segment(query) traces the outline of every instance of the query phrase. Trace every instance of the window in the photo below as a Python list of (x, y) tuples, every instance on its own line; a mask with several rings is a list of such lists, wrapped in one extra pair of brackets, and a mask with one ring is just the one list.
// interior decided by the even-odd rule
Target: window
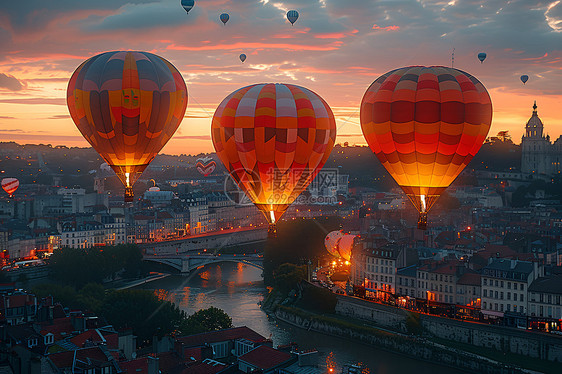
[(483, 296), (486, 297), (487, 297), (487, 291), (485, 288), (483, 291)]
[(510, 289), (511, 289), (511, 282), (507, 282), (507, 288)]
[(500, 292), (500, 299), (503, 300), (504, 293), (502, 292)]
[(509, 292), (507, 292), (507, 300), (510, 300), (511, 298), (511, 293)]
[(486, 286), (487, 286), (487, 278), (484, 278), (483, 281), (483, 285)]
[(524, 283), (520, 284), (520, 290), (522, 290), (523, 292), (524, 288), (524, 284), (522, 284)]
[(498, 299), (498, 291), (495, 291), (495, 298)]
[(517, 295), (515, 292), (513, 295), (513, 300), (516, 301), (517, 301)]

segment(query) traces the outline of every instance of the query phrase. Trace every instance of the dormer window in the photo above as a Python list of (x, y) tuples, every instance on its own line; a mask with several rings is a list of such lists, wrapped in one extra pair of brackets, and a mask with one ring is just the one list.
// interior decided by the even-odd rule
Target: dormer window
[(38, 345), (38, 339), (36, 338), (32, 338), (28, 339), (28, 347), (31, 348), (32, 348)]

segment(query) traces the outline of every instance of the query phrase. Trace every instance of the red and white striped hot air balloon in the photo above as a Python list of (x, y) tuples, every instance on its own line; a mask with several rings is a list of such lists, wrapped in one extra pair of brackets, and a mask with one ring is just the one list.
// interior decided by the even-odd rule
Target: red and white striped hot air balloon
[(19, 180), (15, 178), (3, 178), (1, 182), (2, 188), (12, 197), (14, 192), (18, 189), (19, 185)]

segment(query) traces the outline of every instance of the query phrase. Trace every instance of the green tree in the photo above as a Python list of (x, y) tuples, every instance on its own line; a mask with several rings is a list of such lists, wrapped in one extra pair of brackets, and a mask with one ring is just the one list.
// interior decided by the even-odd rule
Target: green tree
[(190, 316), (184, 321), (180, 327), (180, 332), (183, 334), (189, 334), (213, 331), (220, 330), (233, 327), (231, 317), (221, 309), (212, 306), (207, 309), (201, 309)]
[(296, 288), (301, 281), (306, 278), (306, 266), (299, 266), (290, 263), (286, 263), (279, 266), (275, 271), (273, 276), (274, 280), (274, 285), (276, 289), (284, 293), (286, 293), (292, 289)]

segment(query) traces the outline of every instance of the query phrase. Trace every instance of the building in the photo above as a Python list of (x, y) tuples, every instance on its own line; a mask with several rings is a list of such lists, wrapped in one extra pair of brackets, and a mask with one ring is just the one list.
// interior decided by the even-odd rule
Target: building
[(548, 175), (561, 173), (562, 169), (561, 163), (562, 159), (562, 135), (552, 144), (549, 136), (544, 134), (544, 126), (537, 113), (536, 101), (533, 106), (532, 116), (527, 123), (525, 129), (525, 134), (522, 138), (521, 144), (522, 150), (522, 155), (521, 170), (523, 174), (544, 174)]
[(503, 317), (505, 312), (516, 313), (523, 315), (527, 315), (527, 298), (528, 288), (534, 280), (543, 275), (544, 268), (536, 262), (522, 261), (514, 259), (490, 258), (488, 265), (482, 269), (481, 284), (482, 293), (481, 302), (481, 310), (483, 314), (493, 318), (496, 317)]
[(417, 281), (417, 265), (413, 265), (399, 269), (396, 274), (397, 280), (397, 294), (403, 296), (408, 296), (414, 298), (416, 297), (417, 289), (416, 285)]
[(261, 345), (257, 347), (241, 356), (238, 359), (238, 369), (245, 373), (259, 372), (264, 374), (273, 373), (278, 369), (283, 366), (289, 365), (294, 359), (290, 353), (280, 351), (270, 347)]
[(467, 270), (465, 266), (457, 260), (447, 260), (440, 262), (433, 262), (420, 266), (417, 270), (418, 287), (417, 292), (417, 297), (421, 299), (425, 299), (436, 302), (453, 304), (456, 303), (456, 288), (457, 282)]
[(561, 330), (562, 312), (562, 275), (558, 274), (547, 277), (541, 277), (534, 280), (528, 289), (528, 298), (529, 311), (528, 315), (536, 318), (531, 318), (531, 324), (535, 323), (540, 324), (539, 328), (549, 331), (552, 330)]

